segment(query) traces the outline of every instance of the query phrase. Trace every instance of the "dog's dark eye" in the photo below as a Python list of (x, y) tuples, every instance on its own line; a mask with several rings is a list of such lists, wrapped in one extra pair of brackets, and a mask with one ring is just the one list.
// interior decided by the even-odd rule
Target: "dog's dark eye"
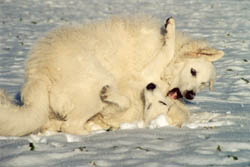
[(191, 68), (191, 72), (192, 76), (196, 77), (195, 76), (197, 75), (197, 71), (195, 69)]

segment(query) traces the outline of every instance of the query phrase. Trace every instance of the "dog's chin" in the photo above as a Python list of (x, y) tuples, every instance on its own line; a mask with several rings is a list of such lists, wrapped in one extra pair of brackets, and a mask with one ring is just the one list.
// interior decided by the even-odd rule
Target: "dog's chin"
[(167, 96), (171, 98), (171, 99), (175, 99), (176, 100), (182, 98), (183, 96), (179, 88), (175, 88), (171, 89), (169, 92), (168, 90)]

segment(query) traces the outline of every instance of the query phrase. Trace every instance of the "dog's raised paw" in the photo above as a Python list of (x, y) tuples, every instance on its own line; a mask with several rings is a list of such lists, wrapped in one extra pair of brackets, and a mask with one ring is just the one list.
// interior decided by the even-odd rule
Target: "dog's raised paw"
[(175, 33), (175, 21), (173, 17), (169, 17), (166, 21), (165, 25), (165, 29), (168, 35), (169, 34)]
[(115, 88), (114, 87), (109, 85), (104, 85), (106, 86), (103, 86), (100, 92), (100, 97), (103, 102), (110, 104), (114, 104), (118, 106), (122, 110), (126, 110), (130, 106), (130, 102), (128, 98), (120, 94), (120, 92)]

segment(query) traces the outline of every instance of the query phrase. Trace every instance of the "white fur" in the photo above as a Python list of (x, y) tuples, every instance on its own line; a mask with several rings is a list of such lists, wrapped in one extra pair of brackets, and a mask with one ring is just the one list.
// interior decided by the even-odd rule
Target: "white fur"
[(183, 104), (176, 100), (173, 100), (169, 97), (164, 96), (161, 91), (159, 87), (156, 84), (156, 86), (153, 90), (144, 89), (144, 99), (145, 103), (144, 110), (144, 123), (146, 127), (153, 128), (158, 128), (163, 127), (169, 125), (178, 126), (180, 127), (185, 123), (189, 121), (189, 117), (190, 115), (188, 110)]
[[(13, 136), (20, 136), (28, 134), (40, 129), (45, 130), (61, 131), (76, 134), (87, 134), (90, 130), (84, 126), (92, 117), (101, 112), (105, 117), (106, 122), (113, 126), (125, 122), (131, 122), (139, 120), (143, 117), (143, 103), (141, 99), (141, 92), (148, 82), (154, 82), (162, 88), (164, 94), (168, 91), (170, 87), (181, 87), (181, 90), (190, 89), (200, 90), (201, 82), (207, 82), (213, 78), (214, 80), (214, 69), (208, 57), (214, 57), (213, 61), (223, 56), (222, 52), (217, 51), (211, 56), (203, 56), (208, 54), (203, 54), (202, 49), (208, 49), (207, 45), (196, 43), (186, 37), (176, 35), (176, 42), (175, 43), (174, 22), (170, 22), (170, 33), (164, 34), (161, 30), (161, 24), (157, 21), (149, 16), (137, 16), (135, 17), (114, 17), (108, 20), (80, 26), (64, 27), (54, 30), (37, 42), (37, 43), (30, 52), (26, 65), (25, 74), (25, 81), (21, 95), (24, 106), (18, 106), (11, 104), (5, 93), (0, 90), (0, 135)], [(105, 85), (109, 85), (111, 92), (116, 92), (112, 95), (119, 98), (112, 103), (112, 99), (100, 98), (100, 93)], [(189, 67), (194, 64), (199, 68), (201, 77), (194, 79), (188, 76)], [(181, 58), (185, 56), (197, 56), (200, 58)], [(188, 81), (191, 85), (187, 87), (184, 81)], [(205, 65), (208, 69), (202, 70)], [(176, 54), (174, 58), (174, 46)]]

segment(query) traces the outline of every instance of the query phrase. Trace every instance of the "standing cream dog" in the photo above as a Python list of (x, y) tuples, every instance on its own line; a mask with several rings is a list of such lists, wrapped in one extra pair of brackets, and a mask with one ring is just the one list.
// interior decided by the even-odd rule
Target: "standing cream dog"
[(77, 134), (85, 134), (89, 132), (84, 126), (87, 121), (99, 112), (115, 112), (111, 119), (116, 124), (140, 120), (143, 116), (143, 102), (141, 99), (141, 93), (143, 89), (149, 82), (153, 82), (157, 84), (165, 94), (174, 99), (176, 99), (183, 96), (188, 99), (193, 99), (196, 93), (202, 89), (208, 81), (215, 81), (215, 70), (211, 62), (223, 57), (223, 52), (208, 48), (204, 42), (194, 41), (184, 36), (175, 33), (175, 23), (172, 18), (168, 19), (166, 29), (162, 29), (160, 24), (154, 19), (148, 16), (138, 16), (136, 17), (115, 17), (109, 20), (94, 23), (86, 25), (60, 28), (50, 33), (38, 42), (31, 51), (26, 65), (25, 74), (25, 82), (22, 89), (22, 96), (23, 106), (17, 106), (11, 103), (4, 91), (0, 90), (0, 135), (13, 136), (22, 136), (36, 131), (41, 129), (58, 130), (65, 132)]

